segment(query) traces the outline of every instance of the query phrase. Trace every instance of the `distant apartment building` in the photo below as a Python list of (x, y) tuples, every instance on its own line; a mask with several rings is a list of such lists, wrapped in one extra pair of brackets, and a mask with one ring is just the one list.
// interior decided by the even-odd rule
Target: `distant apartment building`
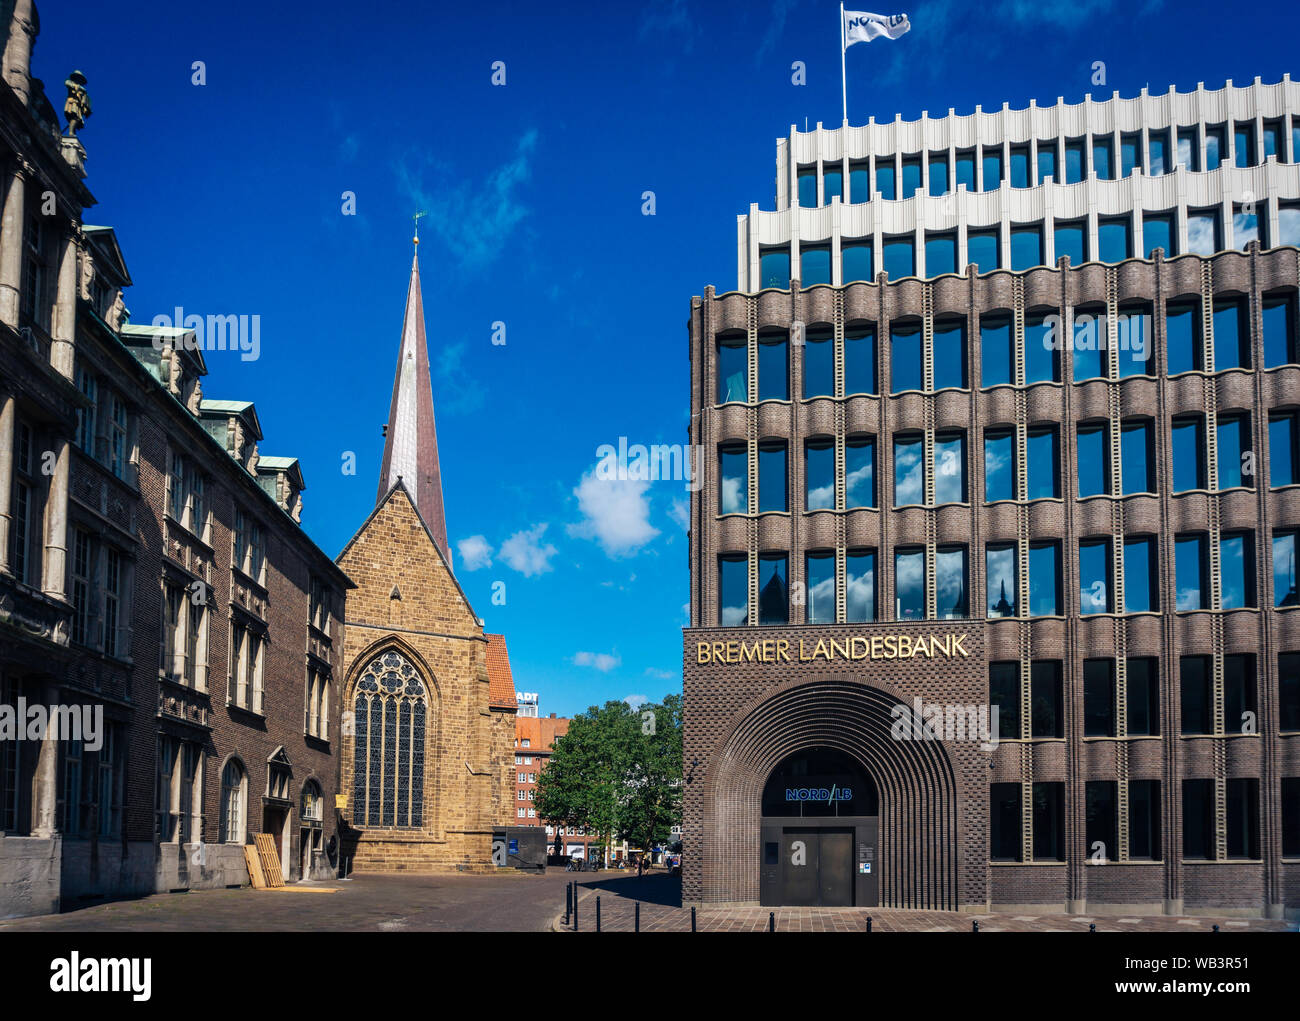
[(583, 827), (556, 825), (538, 816), (535, 803), (538, 780), (551, 756), (556, 740), (567, 733), (570, 720), (566, 718), (557, 718), (555, 714), (545, 717), (538, 715), (538, 698), (534, 693), (520, 693), (522, 707), (528, 694), (532, 696), (529, 704), (533, 714), (516, 716), (515, 768), (516, 776), (515, 792), (516, 796), (514, 826), (546, 826), (548, 849), (553, 853), (558, 841), (563, 856), (589, 858), (594, 844), (599, 841)]

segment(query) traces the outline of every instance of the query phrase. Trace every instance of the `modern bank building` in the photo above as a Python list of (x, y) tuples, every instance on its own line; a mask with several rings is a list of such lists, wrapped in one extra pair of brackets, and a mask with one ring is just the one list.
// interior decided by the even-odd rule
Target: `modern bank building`
[(880, 906), (932, 909), (1300, 916), (1300, 604), (1295, 589), (1300, 487), (1297, 291), (1300, 269), (1300, 82), (1283, 81), (984, 112), (797, 132), (777, 141), (775, 208), (738, 216), (738, 289), (691, 301), (691, 441), (704, 449), (705, 479), (691, 506), (691, 626), (685, 632), (685, 902)]

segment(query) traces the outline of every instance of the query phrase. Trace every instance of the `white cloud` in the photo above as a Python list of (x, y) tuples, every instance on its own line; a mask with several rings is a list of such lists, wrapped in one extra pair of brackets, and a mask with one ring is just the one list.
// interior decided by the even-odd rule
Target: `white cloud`
[(553, 569), (549, 560), (559, 552), (554, 545), (547, 543), (543, 545), (541, 540), (548, 526), (547, 523), (540, 523), (532, 528), (515, 533), (503, 544), (499, 552), (500, 558), (510, 567), (528, 577), (545, 573)]
[(493, 550), (491, 546), (483, 535), (474, 535), (458, 541), (457, 548), (459, 553), (460, 565), (466, 571), (474, 571), (489, 566), (492, 562)]
[(615, 655), (604, 653), (596, 653), (581, 651), (574, 655), (574, 664), (580, 666), (590, 666), (601, 672), (606, 673), (613, 669), (621, 664), (621, 658)]
[(684, 531), (689, 528), (689, 519), (690, 505), (688, 500), (684, 499), (674, 499), (670, 508), (669, 513), (670, 518)]
[(638, 709), (641, 706), (646, 704), (650, 701), (647, 696), (638, 694), (627, 695), (623, 700), (634, 710)]
[(645, 672), (646, 676), (664, 680), (672, 679), (676, 677), (675, 673), (671, 671), (654, 668), (647, 668)]
[(598, 478), (596, 468), (584, 473), (578, 486), (574, 489), (584, 521), (568, 526), (569, 535), (596, 540), (610, 557), (624, 557), (633, 555), (660, 533), (649, 522), (649, 481), (636, 479)]

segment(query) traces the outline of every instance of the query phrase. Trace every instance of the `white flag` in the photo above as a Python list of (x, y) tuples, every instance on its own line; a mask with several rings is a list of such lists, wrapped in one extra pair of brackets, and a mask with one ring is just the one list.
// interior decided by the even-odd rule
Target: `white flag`
[(876, 38), (883, 37), (890, 39), (897, 39), (910, 30), (910, 22), (906, 14), (888, 16), (845, 10), (843, 14), (844, 21), (843, 28), (845, 48), (859, 42), (868, 42)]

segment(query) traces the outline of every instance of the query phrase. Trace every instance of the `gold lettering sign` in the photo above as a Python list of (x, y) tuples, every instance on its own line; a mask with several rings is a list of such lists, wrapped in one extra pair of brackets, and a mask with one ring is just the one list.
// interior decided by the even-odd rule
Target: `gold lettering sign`
[(852, 636), (845, 640), (835, 638), (799, 639), (794, 643), (785, 639), (763, 639), (697, 643), (697, 664), (785, 663), (842, 660), (846, 661), (953, 658), (969, 658), (970, 653), (964, 644), (968, 636), (964, 634), (931, 635), (892, 634), (867, 636)]

